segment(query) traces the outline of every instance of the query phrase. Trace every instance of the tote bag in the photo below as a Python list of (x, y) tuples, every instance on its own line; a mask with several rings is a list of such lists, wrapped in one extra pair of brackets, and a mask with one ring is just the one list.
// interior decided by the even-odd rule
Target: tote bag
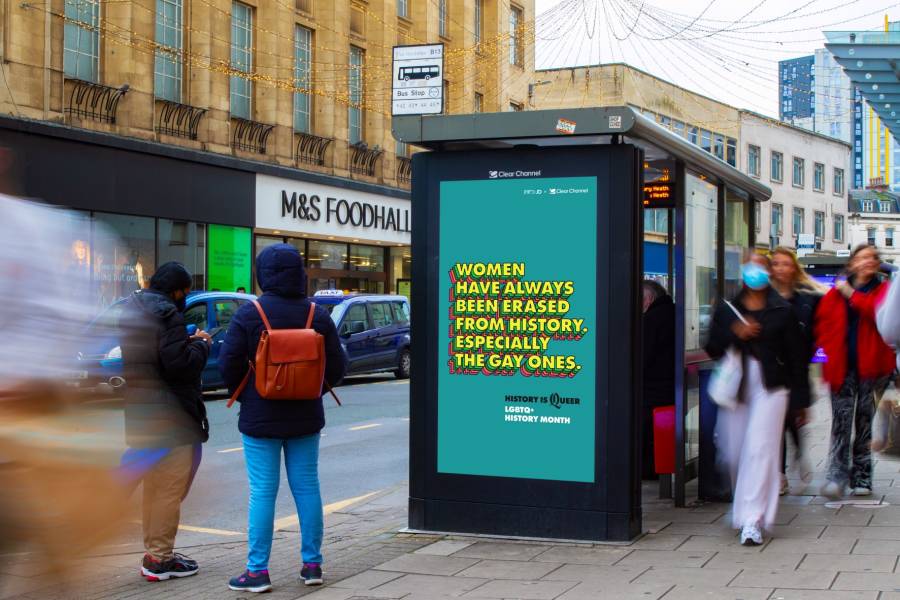
[[(742, 355), (734, 346), (730, 346), (718, 362), (708, 384), (708, 393), (711, 399), (720, 407), (731, 409), (735, 409), (739, 401), (740, 387), (743, 375), (743, 366)], [(724, 301), (728, 306), (745, 325), (748, 323), (735, 307), (730, 302)]]

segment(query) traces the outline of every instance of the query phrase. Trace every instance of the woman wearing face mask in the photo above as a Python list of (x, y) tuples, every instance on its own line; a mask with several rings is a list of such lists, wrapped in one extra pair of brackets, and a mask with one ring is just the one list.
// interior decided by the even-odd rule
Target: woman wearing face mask
[[(772, 253), (771, 285), (792, 307), (799, 323), (806, 354), (807, 363), (811, 361), (815, 348), (813, 332), (813, 320), (816, 307), (822, 296), (818, 286), (803, 269), (792, 250), (779, 246)], [(808, 422), (808, 412), (809, 404), (801, 405), (791, 404), (785, 424), (786, 431), (794, 442), (797, 470), (804, 481), (810, 480), (812, 468), (803, 450), (800, 435), (800, 428)], [(787, 435), (785, 435), (782, 451), (782, 463), (781, 494), (788, 492), (788, 483), (786, 475), (787, 459)]]
[(718, 359), (732, 346), (741, 353), (743, 366), (740, 401), (736, 409), (719, 411), (719, 433), (734, 485), (732, 517), (733, 525), (741, 530), (740, 542), (744, 545), (758, 545), (762, 543), (762, 530), (771, 527), (776, 517), (780, 487), (781, 442), (785, 417), (789, 401), (794, 405), (809, 404), (807, 353), (802, 341), (799, 324), (789, 303), (769, 286), (770, 261), (767, 257), (753, 254), (742, 267), (743, 289), (730, 304), (720, 303), (714, 315), (706, 350), (712, 358)]
[(829, 358), (823, 367), (823, 376), (831, 390), (833, 416), (827, 480), (820, 493), (834, 500), (844, 495), (848, 487), (855, 496), (869, 496), (872, 492), (871, 426), (875, 410), (874, 394), (894, 370), (895, 354), (879, 335), (876, 325), (876, 309), (889, 287), (879, 276), (880, 258), (874, 247), (863, 244), (851, 253), (848, 265), (849, 279), (836, 285), (820, 302), (816, 312), (814, 329), (816, 340)]

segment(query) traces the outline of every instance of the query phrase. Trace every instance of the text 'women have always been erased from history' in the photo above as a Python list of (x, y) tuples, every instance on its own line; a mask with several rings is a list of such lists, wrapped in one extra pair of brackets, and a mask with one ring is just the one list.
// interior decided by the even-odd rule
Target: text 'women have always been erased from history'
[[(588, 482), (594, 481), (596, 271), (596, 179), (586, 177), (496, 181), (458, 181), (441, 183), (441, 297), (448, 301), (441, 309), (441, 357), (438, 378), (438, 471), (450, 473)], [(555, 231), (566, 231), (556, 244), (536, 243)]]

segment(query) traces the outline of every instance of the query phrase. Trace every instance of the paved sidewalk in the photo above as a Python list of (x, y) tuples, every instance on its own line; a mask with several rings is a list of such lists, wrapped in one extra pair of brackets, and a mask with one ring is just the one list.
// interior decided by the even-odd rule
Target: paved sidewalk
[[(876, 464), (876, 498), (891, 504), (880, 508), (825, 507), (825, 499), (817, 496), (821, 475), (808, 485), (792, 479), (793, 494), (783, 498), (777, 526), (762, 547), (743, 548), (730, 528), (727, 504), (707, 504), (674, 510), (669, 501), (655, 500), (655, 485), (644, 487), (644, 536), (629, 545), (538, 543), (456, 536), (417, 535), (397, 533), (406, 523), (406, 489), (392, 490), (326, 517), (326, 588), (304, 588), (297, 579), (299, 542), (296, 530), (279, 532), (274, 545), (271, 571), (275, 588), (269, 598), (321, 600), (366, 600), (388, 598), (419, 600), (462, 598), (470, 600), (685, 599), (900, 600), (900, 460), (883, 456)], [(250, 596), (227, 590), (226, 580), (243, 569), (246, 549), (244, 536), (226, 539), (202, 532), (180, 533), (181, 549), (200, 561), (202, 569), (197, 577), (149, 585), (137, 576), (140, 547), (108, 548), (108, 556), (83, 560), (76, 580), (63, 586), (42, 576), (40, 567), (23, 556), (0, 559), (0, 573), (7, 575), (0, 584), (0, 598), (51, 599), (148, 598), (183, 599), (235, 599)], [(816, 404), (816, 424), (804, 432), (820, 475), (828, 438), (827, 400)], [(140, 539), (136, 528), (131, 539)]]

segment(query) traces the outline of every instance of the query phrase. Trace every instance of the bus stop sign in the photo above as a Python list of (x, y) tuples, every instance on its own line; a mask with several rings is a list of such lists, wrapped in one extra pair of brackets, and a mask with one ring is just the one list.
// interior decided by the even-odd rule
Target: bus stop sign
[(399, 46), (393, 47), (393, 56), (392, 115), (406, 115), (439, 114), (443, 112), (443, 64), (444, 48), (443, 44)]

